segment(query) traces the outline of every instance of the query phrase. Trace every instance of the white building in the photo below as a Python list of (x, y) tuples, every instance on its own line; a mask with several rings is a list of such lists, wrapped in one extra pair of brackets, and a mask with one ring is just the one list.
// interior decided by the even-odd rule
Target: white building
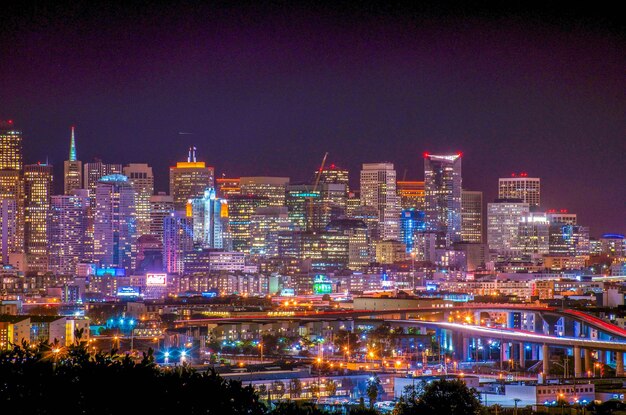
[(380, 239), (387, 240), (398, 240), (400, 236), (400, 214), (401, 212), (399, 200), (396, 190), (396, 172), (393, 163), (364, 163), (360, 175), (361, 205), (374, 207), (378, 212), (378, 217), (380, 233)]
[(521, 199), (523, 202), (535, 207), (540, 206), (541, 197), (540, 184), (540, 178), (534, 178), (530, 177), (525, 173), (518, 174), (520, 175), (514, 174), (509, 178), (500, 178), (498, 186), (498, 199)]

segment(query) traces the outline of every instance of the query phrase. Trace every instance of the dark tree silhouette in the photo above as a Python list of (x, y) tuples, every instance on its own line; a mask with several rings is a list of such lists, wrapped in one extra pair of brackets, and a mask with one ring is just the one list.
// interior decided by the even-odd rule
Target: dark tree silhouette
[(266, 411), (252, 387), (243, 387), (241, 382), (225, 380), (213, 372), (198, 373), (187, 366), (163, 369), (156, 365), (151, 351), (144, 353), (141, 361), (137, 364), (129, 355), (122, 356), (113, 351), (109, 353), (89, 353), (86, 342), (78, 339), (75, 345), (67, 347), (57, 344), (44, 343), (30, 347), (25, 344), (0, 352), (0, 401), (4, 412), (15, 414), (95, 414), (102, 415), (126, 413), (170, 414), (174, 413), (197, 414), (230, 414), (263, 415)]
[(444, 380), (437, 381), (426, 384), (421, 392), (408, 394), (402, 397), (394, 409), (394, 415), (440, 414), (453, 415), (476, 415), (480, 414), (482, 408), (477, 390), (468, 388), (463, 381), (457, 379), (452, 381)]

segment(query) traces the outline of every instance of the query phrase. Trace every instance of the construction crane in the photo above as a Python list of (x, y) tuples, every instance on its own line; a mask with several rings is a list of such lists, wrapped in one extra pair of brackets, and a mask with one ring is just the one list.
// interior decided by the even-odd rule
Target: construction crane
[(327, 157), (329, 153), (325, 151), (325, 154), (323, 158), (319, 169), (315, 178), (314, 184), (313, 188), (311, 192), (311, 196), (308, 196), (308, 202), (309, 200), (308, 209), (308, 218), (312, 226), (313, 218), (313, 208), (314, 200), (313, 202), (314, 195), (317, 190), (325, 164)]

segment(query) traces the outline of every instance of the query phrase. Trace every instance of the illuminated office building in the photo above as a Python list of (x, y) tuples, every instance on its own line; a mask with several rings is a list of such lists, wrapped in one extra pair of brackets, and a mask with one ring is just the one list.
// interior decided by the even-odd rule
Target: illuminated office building
[(205, 190), (214, 187), (214, 168), (206, 165), (204, 162), (198, 162), (196, 158), (196, 147), (190, 147), (187, 162), (178, 162), (175, 167), (170, 167), (170, 195), (173, 197), (175, 210), (184, 210), (189, 199), (199, 197), (203, 197)]
[(482, 243), (483, 227), (483, 194), (479, 191), (474, 191), (462, 190), (461, 203), (461, 242), (478, 243)]
[(240, 195), (241, 196), (233, 196), (228, 199), (228, 237), (233, 251), (249, 253), (251, 246), (251, 218), (256, 212), (259, 207), (267, 207), (269, 203), (268, 197)]
[(461, 241), (461, 202), (462, 180), (462, 159), (461, 154), (447, 155), (436, 155), (425, 153), (424, 157), (425, 177), (425, 214), (427, 230), (438, 233), (438, 245), (442, 247), (449, 247), (452, 243)]
[(549, 252), (551, 255), (568, 256), (582, 256), (589, 255), (590, 250), (589, 241), (589, 228), (583, 226), (562, 222), (554, 222), (550, 221), (549, 230)]
[(34, 164), (24, 166), (24, 187), (25, 191), (24, 232), (25, 251), (27, 255), (27, 259), (29, 270), (34, 271), (43, 272), (47, 271), (48, 238), (49, 238), (48, 230), (50, 206), (50, 200), (53, 190), (53, 167), (48, 164)]
[(77, 265), (85, 256), (87, 242), (85, 236), (87, 226), (89, 203), (88, 191), (84, 189), (73, 189), (70, 195), (57, 195), (51, 197), (49, 257), (49, 270), (58, 274), (75, 274)]
[(414, 251), (414, 240), (416, 232), (423, 232), (426, 230), (425, 219), (425, 215), (423, 211), (416, 210), (415, 208), (411, 208), (402, 210), (400, 222), (401, 242), (406, 246), (406, 254)]
[(522, 218), (529, 214), (529, 204), (524, 202), (520, 199), (497, 199), (492, 203), (488, 203), (487, 216), (487, 241), (490, 251), (506, 255), (513, 252), (517, 243), (519, 229), (518, 226)]
[(0, 170), (10, 170), (21, 171), (23, 167), (22, 138), (22, 132), (14, 128), (12, 119), (7, 121), (0, 121)]
[(150, 199), (153, 195), (154, 191), (154, 178), (152, 169), (149, 165), (141, 163), (131, 163), (123, 168), (123, 173), (128, 179), (135, 192), (135, 203), (137, 227), (137, 236), (150, 234), (150, 225), (151, 221), (150, 214)]
[[(336, 233), (342, 234), (348, 238), (348, 257), (347, 268), (354, 270), (361, 270), (366, 268), (372, 261), (369, 233), (367, 225), (364, 221), (357, 219), (334, 219), (327, 226), (327, 231), (329, 235)], [(343, 244), (338, 245), (341, 248)]]
[(185, 254), (193, 250), (193, 219), (182, 212), (177, 211), (164, 218), (163, 249), (163, 267), (167, 273), (173, 273), (182, 274), (184, 271), (184, 266)]
[(319, 183), (334, 184), (341, 184), (345, 185), (346, 193), (349, 192), (349, 172), (347, 169), (343, 169), (339, 167), (334, 164), (332, 164), (322, 170), (320, 174), (319, 170), (314, 172), (315, 176), (320, 175)]
[(173, 197), (162, 192), (159, 192), (158, 194), (151, 196), (149, 200), (150, 206), (150, 234), (154, 236), (159, 240), (162, 241), (163, 237), (163, 224), (164, 218), (170, 215), (174, 210), (174, 206)]
[(323, 205), (321, 197), (321, 193), (319, 190), (313, 191), (313, 185), (307, 184), (291, 184), (287, 187), (286, 200), (286, 205), (288, 209), (290, 221), (295, 225), (298, 230), (303, 231), (323, 230), (327, 223), (324, 213)]
[(68, 160), (64, 161), (64, 195), (70, 195), (74, 189), (82, 189), (82, 162), (77, 159), (77, 155), (75, 137), (75, 127), (71, 126), (71, 131), (70, 148)]
[(92, 207), (95, 206), (95, 199), (96, 187), (101, 178), (111, 175), (119, 175), (123, 174), (122, 164), (110, 164), (104, 163), (100, 160), (97, 159), (93, 162), (85, 163), (83, 169), (83, 188), (89, 190), (89, 196), (91, 200)]
[(219, 178), (216, 178), (215, 183), (216, 181), (217, 195), (218, 197), (227, 199), (228, 197), (241, 194), (240, 179), (238, 178), (230, 178), (223, 177)]
[(206, 189), (203, 198), (197, 198), (191, 199), (190, 204), (192, 212), (193, 224), (193, 235), (194, 243), (199, 245), (204, 248), (227, 248), (227, 237), (229, 213), (227, 201), (216, 197), (215, 189)]
[(521, 199), (524, 203), (528, 203), (530, 207), (536, 207), (540, 206), (541, 199), (540, 178), (536, 178), (528, 177), (528, 173), (522, 173), (518, 174), (512, 174), (512, 177), (508, 178), (500, 178), (498, 186), (498, 199)]
[(396, 190), (396, 173), (393, 163), (364, 163), (360, 175), (360, 191), (361, 205), (375, 207), (378, 213), (380, 236), (381, 240), (398, 240), (400, 236), (399, 228), (400, 216), (400, 208), (399, 199)]
[(22, 175), (23, 164), (22, 145), (22, 132), (16, 129), (12, 120), (0, 121), (0, 203), (2, 203), (2, 214), (3, 222), (0, 226), (2, 241), (2, 261), (8, 264), (8, 253), (22, 253), (24, 249), (24, 185)]
[(550, 224), (544, 212), (532, 212), (522, 217), (518, 225), (517, 245), (515, 251), (524, 255), (543, 255), (549, 253), (549, 236)]
[(397, 181), (397, 189), (400, 200), (401, 209), (407, 210), (414, 209), (422, 212), (424, 208), (425, 190), (425, 182), (421, 181)]
[(266, 197), (268, 200), (268, 206), (285, 206), (285, 196), (286, 188), (289, 183), (289, 177), (240, 177), (240, 190), (242, 195)]
[(18, 230), (18, 216), (17, 201), (13, 198), (4, 198), (0, 197), (0, 263), (5, 264), (9, 264), (9, 254), (12, 253), (21, 252), (20, 243), (22, 242), (19, 237)]
[(557, 209), (552, 209), (547, 211), (547, 217), (550, 223), (560, 223), (572, 225), (577, 225), (577, 214), (573, 213), (569, 213), (566, 209), (555, 210)]
[(94, 260), (104, 267), (122, 267), (128, 272), (134, 268), (133, 248), (137, 238), (136, 227), (135, 192), (127, 177), (119, 174), (103, 176), (97, 183), (95, 197), (96, 206), (93, 243), (94, 247)]
[(294, 226), (290, 221), (287, 207), (271, 206), (269, 207), (259, 207), (251, 217), (250, 222), (251, 241), (250, 254), (254, 256), (273, 257), (279, 256), (279, 236), (281, 233), (294, 231)]

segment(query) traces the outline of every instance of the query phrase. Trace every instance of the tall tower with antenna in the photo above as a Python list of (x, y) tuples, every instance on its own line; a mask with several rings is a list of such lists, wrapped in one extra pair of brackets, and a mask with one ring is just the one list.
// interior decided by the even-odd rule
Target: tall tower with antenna
[(71, 126), (71, 133), (69, 159), (64, 162), (64, 195), (70, 195), (74, 189), (81, 189), (82, 179), (82, 162), (77, 159), (77, 155), (75, 137), (75, 126)]

